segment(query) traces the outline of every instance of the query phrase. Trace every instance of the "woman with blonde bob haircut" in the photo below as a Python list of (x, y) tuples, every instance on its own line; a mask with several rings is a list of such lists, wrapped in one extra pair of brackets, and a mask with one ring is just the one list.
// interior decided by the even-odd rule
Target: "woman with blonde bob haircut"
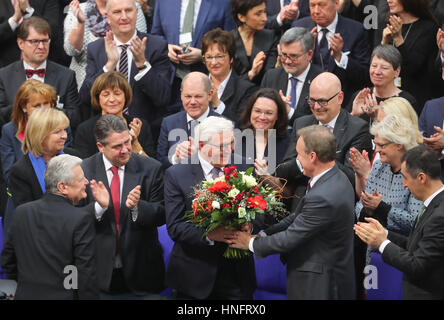
[[(9, 171), (13, 164), (23, 156), (22, 147), (25, 129), (30, 116), (33, 112), (39, 108), (55, 108), (57, 104), (57, 95), (55, 89), (49, 85), (33, 79), (30, 79), (22, 84), (18, 90), (13, 104), (13, 108), (11, 117), (11, 121), (5, 124), (2, 129), (2, 133), (0, 141), (2, 169), (5, 178), (8, 179)], [(69, 132), (66, 144), (69, 145), (71, 141)]]
[(70, 125), (67, 117), (63, 112), (56, 109), (38, 109), (32, 113), (26, 127), (22, 149), (24, 156), (13, 165), (10, 171), (9, 187), (15, 206), (38, 199), (46, 192), (44, 180), (44, 173), (48, 162), (54, 157), (65, 152), (73, 155), (77, 155), (74, 150), (64, 147), (67, 136), (66, 128)]
[(150, 125), (146, 120), (133, 117), (124, 112), (131, 104), (133, 95), (131, 87), (124, 75), (119, 72), (113, 71), (102, 74), (95, 80), (91, 89), (91, 107), (100, 111), (100, 114), (92, 117), (80, 124), (77, 128), (74, 145), (75, 149), (78, 150), (83, 158), (89, 157), (98, 152), (96, 141), (94, 137), (94, 128), (97, 121), (101, 115), (110, 114), (116, 115), (124, 120), (128, 127), (132, 140), (131, 140), (133, 152), (146, 156), (155, 157), (155, 149)]
[[(401, 160), (405, 152), (418, 145), (417, 128), (410, 119), (392, 114), (384, 117), (381, 121), (374, 124), (370, 131), (374, 136), (375, 152), (379, 152), (380, 158), (374, 160), (369, 176), (362, 176), (359, 171), (355, 171), (356, 179), (356, 193), (360, 198), (355, 207), (357, 221), (366, 222), (365, 217), (371, 217), (378, 220), (387, 229), (404, 235), (408, 235), (414, 224), (421, 202), (413, 197), (408, 188), (403, 188), (403, 178), (401, 172)], [(380, 259), (377, 253), (372, 253), (372, 259)], [(366, 252), (367, 264), (369, 263), (370, 252)], [(378, 274), (385, 270), (378, 268)]]

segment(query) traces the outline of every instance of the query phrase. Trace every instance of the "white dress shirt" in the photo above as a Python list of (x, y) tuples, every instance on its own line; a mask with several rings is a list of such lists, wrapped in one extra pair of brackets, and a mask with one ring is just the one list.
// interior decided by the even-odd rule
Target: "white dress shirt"
[[(226, 106), (222, 100), (220, 100), (224, 92), (226, 86), (230, 78), (232, 73), (232, 69), (230, 69), (230, 71), (226, 78), (221, 82), (218, 88), (217, 92), (216, 92), (212, 94), (217, 94), (218, 98), (220, 101), (219, 105), (214, 108), (213, 110), (219, 114), (222, 114), (224, 111)], [(211, 75), (209, 75), (210, 81), (211, 79)]]
[[(307, 76), (310, 68), (311, 66), (311, 62), (307, 67), (299, 76), (295, 77), (292, 74), (288, 73), (288, 79), (287, 90), (286, 95), (287, 97), (291, 95), (292, 84), (290, 78), (293, 77), (297, 79), (298, 81), (296, 87), (296, 104), (294, 110), (292, 107), (288, 115), (288, 119), (291, 119), (297, 107), (298, 102), (299, 104), (299, 100), (301, 97), (302, 89), (304, 85)], [(303, 100), (306, 97), (302, 97)]]

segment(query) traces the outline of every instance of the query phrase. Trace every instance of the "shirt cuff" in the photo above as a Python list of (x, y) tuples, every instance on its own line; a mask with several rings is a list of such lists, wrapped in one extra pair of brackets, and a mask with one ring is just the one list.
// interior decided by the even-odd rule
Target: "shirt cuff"
[(335, 58), (334, 60), (338, 67), (343, 68), (341, 69), (346, 69), (348, 64), (348, 56), (350, 52), (351, 51), (346, 52), (342, 52), (341, 59), (338, 63)]
[(214, 245), (214, 241), (209, 239), (210, 238), (206, 237), (206, 242), (207, 240), (208, 245), (213, 246)]
[(17, 28), (20, 25), (14, 21), (12, 17), (11, 16), (8, 20), (9, 25), (12, 31), (14, 32)]
[(222, 114), (224, 111), (226, 106), (225, 106), (224, 102), (220, 100), (220, 101), (219, 105), (215, 108), (213, 110), (219, 114)]
[(282, 20), (280, 18), (280, 11), (277, 15), (277, 16), (276, 20), (279, 26), (282, 26), (283, 24)]
[(391, 241), (387, 239), (388, 240), (383, 241), (381, 245), (379, 247), (379, 252), (382, 254), (385, 248)]
[(104, 73), (107, 73), (109, 71), (106, 67), (105, 65), (103, 68)]
[(253, 243), (255, 238), (256, 237), (252, 237), (249, 242), (249, 250), (254, 253)]
[(135, 75), (134, 78), (135, 81), (139, 81), (152, 67), (150, 63), (147, 60), (147, 68), (144, 69), (143, 72), (140, 72)]
[(288, 119), (290, 120), (292, 117), (295, 111), (295, 109), (291, 108), (290, 107), (290, 112), (288, 114)]
[(104, 213), (107, 209), (108, 208), (102, 208), (98, 202), (96, 201), (94, 205), (95, 211), (95, 215), (97, 220), (99, 221), (101, 220)]
[(35, 8), (29, 7), (28, 6), (29, 11), (26, 12), (28, 13), (24, 15), (23, 18), (26, 19), (30, 18), (33, 14), (35, 10), (33, 9)]

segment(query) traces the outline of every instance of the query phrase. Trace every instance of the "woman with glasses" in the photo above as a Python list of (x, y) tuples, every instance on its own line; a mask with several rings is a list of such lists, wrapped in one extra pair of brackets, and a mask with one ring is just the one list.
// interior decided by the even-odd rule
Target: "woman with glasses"
[(63, 112), (53, 108), (40, 108), (33, 111), (26, 126), (22, 148), (24, 156), (11, 167), (9, 174), (8, 188), (10, 193), (5, 216), (5, 230), (10, 223), (14, 207), (38, 199), (46, 192), (44, 179), (44, 175), (47, 163), (54, 157), (60, 154), (66, 153), (78, 156), (78, 153), (74, 150), (69, 148), (65, 148), (65, 144), (67, 137), (67, 132), (66, 130), (69, 125), (69, 120)]
[(402, 57), (398, 49), (391, 45), (380, 45), (375, 48), (372, 53), (369, 71), (370, 79), (373, 85), (371, 88), (365, 88), (353, 95), (351, 101), (347, 107), (351, 114), (357, 116), (362, 116), (367, 120), (375, 120), (377, 113), (377, 108), (380, 103), (385, 100), (394, 97), (400, 97), (404, 98), (417, 110), (417, 103), (415, 98), (408, 92), (396, 86), (401, 71)]
[(236, 46), (236, 55), (234, 63), (234, 70), (242, 77), (258, 85), (261, 83), (263, 76), (267, 70), (275, 67), (277, 56), (277, 47), (278, 39), (273, 30), (263, 29), (267, 20), (265, 0), (230, 0), (233, 18), (238, 27), (231, 31), (234, 35)]
[[(413, 227), (421, 202), (413, 197), (409, 190), (403, 186), (403, 178), (400, 170), (403, 156), (406, 151), (418, 145), (417, 129), (409, 119), (395, 115), (387, 115), (381, 121), (374, 124), (370, 131), (374, 136), (375, 152), (379, 153), (380, 157), (374, 161), (368, 177), (361, 176), (360, 172), (356, 170), (356, 194), (360, 198), (355, 207), (356, 220), (364, 222), (366, 217), (371, 217), (378, 220), (385, 228), (407, 236)], [(366, 265), (371, 264), (369, 251), (364, 262), (363, 254), (358, 264), (362, 268)], [(379, 280), (383, 275), (384, 269), (378, 268), (378, 274)], [(372, 259), (380, 258), (372, 254)], [(361, 273), (362, 269), (356, 272)], [(355, 253), (358, 258), (360, 255)]]
[(74, 148), (80, 153), (82, 158), (86, 158), (93, 155), (98, 152), (94, 131), (95, 124), (101, 115), (112, 114), (121, 117), (127, 123), (132, 140), (132, 152), (146, 156), (155, 157), (156, 154), (150, 126), (146, 120), (129, 116), (124, 111), (131, 104), (132, 98), (132, 89), (124, 75), (120, 72), (112, 71), (100, 75), (95, 80), (91, 89), (91, 104), (94, 109), (102, 111), (99, 114), (81, 123), (77, 128), (74, 143)]
[(210, 102), (210, 106), (217, 112), (237, 123), (247, 100), (257, 88), (255, 85), (248, 81), (240, 78), (232, 68), (236, 49), (233, 35), (230, 32), (217, 28), (206, 33), (203, 38), (201, 49), (204, 62), (209, 72), (209, 76), (212, 84), (212, 88), (214, 93)]
[(248, 101), (242, 114), (239, 123), (239, 128), (243, 130), (242, 143), (242, 148), (236, 148), (235, 150), (241, 149), (242, 155), (248, 160), (247, 164), (254, 163), (257, 175), (268, 175), (274, 172), (275, 167), (281, 163), (288, 147), (289, 140), (288, 129), (288, 118), (285, 104), (278, 92), (276, 90), (268, 88), (262, 88), (253, 94)]
[[(73, 0), (69, 6), (69, 10), (64, 22), (64, 49), (68, 56), (72, 56), (70, 68), (75, 71), (78, 88), (80, 88), (86, 75), (87, 55), (87, 48), (88, 44), (102, 37), (111, 30), (105, 15), (106, 11), (106, 0), (91, 0), (81, 3), (77, 0)], [(138, 1), (134, 3), (138, 9), (136, 26), (137, 30), (146, 33), (147, 27), (143, 11)]]

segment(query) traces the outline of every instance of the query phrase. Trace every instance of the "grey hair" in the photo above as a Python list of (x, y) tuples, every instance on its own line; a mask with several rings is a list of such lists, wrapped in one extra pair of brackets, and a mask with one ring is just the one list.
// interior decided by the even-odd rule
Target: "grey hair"
[(386, 44), (382, 44), (384, 45), (379, 45), (376, 47), (374, 49), (371, 56), (371, 60), (372, 60), (374, 56), (375, 56), (388, 62), (392, 65), (394, 70), (398, 69), (401, 66), (402, 62), (402, 56), (398, 49), (392, 45)]
[[(109, 10), (109, 0), (106, 1), (106, 5), (105, 7), (107, 13)], [(133, 6), (137, 9), (137, 1), (135, 0), (131, 1), (133, 2)]]
[(181, 91), (186, 81), (191, 81), (189, 78), (198, 74), (199, 74), (203, 85), (206, 92), (209, 93), (212, 87), (212, 85), (211, 81), (207, 75), (203, 73), (199, 72), (190, 72), (192, 73), (188, 73), (183, 79), (181, 83)]
[(107, 145), (107, 137), (111, 134), (115, 132), (120, 133), (124, 131), (128, 131), (128, 128), (124, 120), (116, 115), (107, 114), (101, 116), (98, 120), (95, 125), (94, 132), (95, 137), (97, 142), (99, 142), (103, 145)]
[(44, 176), (45, 184), (47, 192), (55, 194), (59, 192), (57, 186), (60, 181), (68, 185), (73, 183), (75, 176), (73, 170), (76, 166), (82, 164), (82, 159), (78, 158), (78, 157), (66, 154), (63, 154), (52, 158), (48, 163)]
[(418, 145), (417, 138), (417, 130), (410, 119), (396, 115), (392, 114), (390, 115), (386, 115), (380, 122), (374, 123), (369, 132), (373, 135), (377, 135), (381, 138), (385, 139), (392, 143), (399, 144), (403, 146), (405, 151), (407, 151), (414, 147)]
[(314, 50), (314, 43), (315, 45), (313, 34), (312, 36), (311, 32), (304, 28), (300, 27), (295, 27), (288, 29), (282, 36), (279, 43), (281, 47), (284, 44), (291, 44), (299, 41), (301, 45), (301, 47), (304, 53), (306, 53), (310, 50)]
[(203, 120), (200, 124), (195, 127), (195, 138), (196, 142), (202, 141), (203, 142), (208, 142), (211, 137), (216, 134), (226, 131), (233, 130), (234, 128), (232, 121), (221, 117), (211, 116)]

